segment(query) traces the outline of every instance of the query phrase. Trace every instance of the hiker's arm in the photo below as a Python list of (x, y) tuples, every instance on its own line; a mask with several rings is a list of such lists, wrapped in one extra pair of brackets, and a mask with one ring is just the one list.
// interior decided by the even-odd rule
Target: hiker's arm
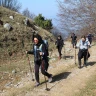
[(75, 48), (79, 48), (80, 46), (80, 41), (76, 44)]
[(89, 41), (88, 42), (88, 48), (91, 48), (91, 45)]
[(31, 51), (27, 51), (27, 54), (34, 54), (34, 51), (32, 49)]
[(45, 54), (46, 56), (46, 50), (44, 45), (42, 45), (42, 50), (40, 51), (40, 55), (44, 56)]

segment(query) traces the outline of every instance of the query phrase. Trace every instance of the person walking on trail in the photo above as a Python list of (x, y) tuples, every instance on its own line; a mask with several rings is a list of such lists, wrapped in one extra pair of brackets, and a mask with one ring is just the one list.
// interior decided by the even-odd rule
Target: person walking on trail
[(41, 65), (41, 72), (43, 75), (48, 77), (48, 82), (51, 82), (52, 80), (52, 74), (50, 74), (46, 71), (45, 66), (45, 59), (47, 55), (46, 54), (46, 50), (44, 44), (42, 44), (39, 40), (39, 38), (37, 34), (35, 37), (34, 35), (34, 39), (33, 50), (29, 51), (27, 51), (27, 54), (33, 54), (34, 56), (35, 70), (35, 76), (36, 82), (36, 86), (39, 86), (40, 85), (39, 76), (39, 69)]
[(86, 62), (90, 56), (88, 49), (88, 48), (92, 47), (90, 46), (90, 42), (88, 40), (87, 41), (85, 36), (82, 36), (81, 39), (77, 44), (75, 48), (77, 48), (78, 46), (79, 50), (78, 55), (78, 59), (79, 67), (77, 68), (81, 68), (81, 59), (84, 58), (84, 64), (83, 64), (86, 68), (86, 65), (87, 67)]
[(40, 43), (44, 44), (46, 51), (45, 49), (46, 53), (45, 62), (45, 68), (47, 72), (49, 65), (49, 53), (48, 46), (49, 48), (48, 42), (44, 37), (42, 40), (42, 38), (38, 33), (34, 31), (32, 36), (32, 40), (34, 43), (34, 37), (37, 36), (38, 36), (39, 40)]
[(77, 42), (77, 36), (73, 33), (72, 32), (71, 38), (72, 40), (71, 41), (73, 48), (76, 46)]
[(63, 40), (61, 36), (62, 35), (58, 35), (57, 39), (55, 43), (56, 46), (58, 50), (59, 55), (59, 59), (61, 59), (62, 53), (61, 55), (62, 48), (64, 44)]
[(87, 37), (91, 45), (93, 36), (91, 33), (87, 35)]

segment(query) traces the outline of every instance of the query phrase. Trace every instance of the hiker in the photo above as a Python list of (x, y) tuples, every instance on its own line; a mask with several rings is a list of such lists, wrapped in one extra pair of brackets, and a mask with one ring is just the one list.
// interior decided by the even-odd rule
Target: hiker
[(41, 70), (42, 74), (48, 77), (48, 82), (51, 82), (52, 80), (52, 74), (50, 74), (46, 71), (45, 66), (45, 59), (47, 55), (46, 54), (46, 50), (44, 44), (40, 42), (39, 37), (38, 35), (34, 35), (34, 39), (33, 50), (31, 51), (27, 51), (27, 54), (33, 54), (34, 56), (35, 70), (35, 76), (36, 82), (36, 86), (39, 86), (40, 85), (39, 76), (39, 69), (41, 65)]
[(61, 55), (62, 48), (64, 44), (63, 40), (61, 36), (62, 35), (58, 35), (57, 39), (55, 43), (56, 46), (58, 50), (59, 55), (59, 59), (61, 59), (62, 53)]
[(47, 72), (49, 65), (49, 55), (48, 46), (49, 48), (48, 41), (44, 38), (43, 40), (42, 38), (38, 33), (34, 31), (33, 33), (32, 40), (33, 41), (34, 41), (34, 37), (37, 36), (38, 36), (39, 40), (40, 43), (44, 44), (46, 51), (45, 49), (46, 53), (45, 62), (45, 68)]
[(80, 41), (78, 43), (75, 48), (79, 47), (77, 48), (79, 48), (78, 57), (79, 67), (77, 68), (81, 68), (81, 59), (84, 58), (84, 62), (83, 66), (85, 66), (86, 68), (86, 65), (87, 67), (86, 62), (90, 56), (88, 49), (88, 48), (92, 47), (90, 46), (90, 42), (88, 40), (87, 41), (85, 36), (82, 36)]
[(87, 36), (88, 39), (91, 45), (92, 42), (92, 38), (93, 36), (90, 32)]
[(72, 32), (71, 39), (72, 39), (71, 43), (74, 49), (75, 45), (76, 47), (77, 41), (77, 36), (73, 33)]

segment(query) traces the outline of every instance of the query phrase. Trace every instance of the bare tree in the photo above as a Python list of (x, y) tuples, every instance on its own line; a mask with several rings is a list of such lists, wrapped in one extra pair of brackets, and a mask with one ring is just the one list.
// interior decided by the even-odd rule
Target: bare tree
[(80, 30), (84, 28), (87, 28), (87, 26), (93, 25), (94, 21), (96, 24), (96, 0), (64, 0), (60, 1), (62, 0), (57, 0), (59, 10), (58, 15), (60, 23), (60, 27), (65, 30), (67, 30), (67, 32), (78, 32), (76, 31)]
[(0, 0), (0, 6), (2, 6), (10, 9), (14, 11), (19, 12), (19, 11), (21, 7), (21, 4), (17, 1), (19, 0)]
[(22, 13), (23, 15), (31, 19), (34, 19), (35, 18), (35, 14), (31, 13), (28, 9), (27, 7)]

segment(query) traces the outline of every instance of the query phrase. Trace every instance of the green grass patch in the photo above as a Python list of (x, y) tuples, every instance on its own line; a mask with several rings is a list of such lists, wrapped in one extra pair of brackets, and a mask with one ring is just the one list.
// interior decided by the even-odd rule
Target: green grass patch
[(85, 88), (81, 89), (78, 94), (77, 92), (74, 96), (96, 96), (96, 75), (94, 76), (89, 80), (88, 81), (86, 84)]

